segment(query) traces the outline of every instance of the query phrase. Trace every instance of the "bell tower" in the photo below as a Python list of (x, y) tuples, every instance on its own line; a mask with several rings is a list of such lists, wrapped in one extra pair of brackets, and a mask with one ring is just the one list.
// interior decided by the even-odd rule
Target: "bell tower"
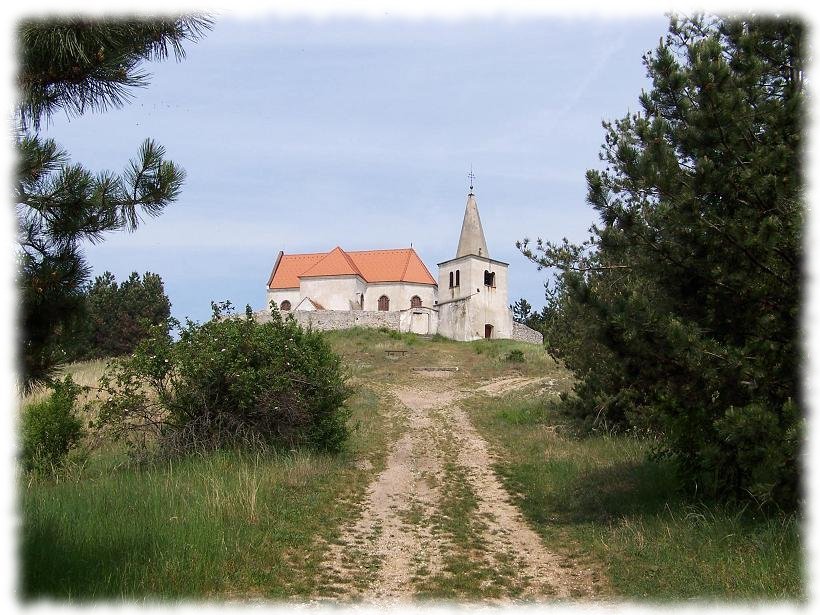
[(470, 172), (471, 183), (455, 258), (438, 264), (439, 270), (438, 298), (439, 318), (439, 333), (446, 337), (463, 341), (468, 341), (483, 338), (510, 338), (512, 334), (512, 315), (508, 305), (507, 274), (508, 264), (490, 258), (472, 184), (473, 176)]

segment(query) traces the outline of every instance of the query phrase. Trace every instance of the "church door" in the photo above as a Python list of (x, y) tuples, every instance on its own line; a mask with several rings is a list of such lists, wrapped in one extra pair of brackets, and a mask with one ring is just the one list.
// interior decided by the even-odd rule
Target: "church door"
[(485, 338), (489, 339), (492, 338), (493, 330), (493, 326), (490, 324), (485, 324)]

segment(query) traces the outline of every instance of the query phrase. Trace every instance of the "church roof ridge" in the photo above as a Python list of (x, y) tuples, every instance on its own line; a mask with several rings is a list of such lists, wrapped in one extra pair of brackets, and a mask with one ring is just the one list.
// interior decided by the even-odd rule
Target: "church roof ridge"
[(281, 254), (278, 258), (269, 280), (268, 289), (298, 288), (302, 277), (357, 275), (367, 283), (390, 282), (401, 282), (436, 285), (437, 283), (413, 247), (354, 251), (345, 251), (340, 245), (327, 252), (300, 254)]
[(401, 279), (404, 280), (406, 276), (408, 267), (412, 256), (414, 253), (414, 249), (413, 251), (412, 246), (407, 252), (407, 256), (402, 274)]
[(354, 270), (361, 276), (361, 272), (347, 252), (339, 246), (337, 245), (335, 249), (339, 251)]
[(354, 274), (362, 276), (361, 272), (349, 256), (338, 244), (321, 259), (306, 270), (297, 276), (300, 277), (313, 277), (329, 275), (349, 275)]
[(380, 252), (405, 252), (410, 250), (415, 251), (412, 247), (407, 247), (403, 248), (388, 248), (378, 249), (349, 251), (346, 253), (351, 254), (373, 253)]

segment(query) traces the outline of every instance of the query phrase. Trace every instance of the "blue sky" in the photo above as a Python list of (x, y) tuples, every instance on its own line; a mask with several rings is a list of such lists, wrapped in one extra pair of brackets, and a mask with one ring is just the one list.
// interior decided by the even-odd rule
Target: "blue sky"
[(188, 173), (182, 196), (158, 218), (147, 220), (137, 232), (114, 234), (86, 251), (96, 275), (107, 269), (123, 280), (132, 270), (160, 273), (177, 317), (204, 320), (210, 315), (210, 301), (229, 299), (239, 306), (264, 307), (265, 285), (277, 252), (321, 252), (339, 245), (350, 250), (405, 247), (412, 244), (436, 278), (436, 263), (454, 257), (468, 186), (467, 173), (473, 165), (478, 203), (491, 256), (510, 263), (510, 299), (524, 297), (540, 308), (545, 277), (514, 248), (522, 237), (582, 240), (595, 215), (585, 201), (584, 172), (597, 165), (603, 134), (601, 122), (636, 110), (640, 90), (648, 86), (641, 58), (666, 32), (667, 18), (661, 14), (615, 18), (554, 17), (436, 21), (327, 19), (323, 20), (219, 17), (212, 32), (197, 44), (188, 44), (186, 60), (147, 64), (152, 82), (121, 109), (69, 119), (57, 115), (46, 131), (89, 169), (122, 170), (146, 137), (155, 138)]

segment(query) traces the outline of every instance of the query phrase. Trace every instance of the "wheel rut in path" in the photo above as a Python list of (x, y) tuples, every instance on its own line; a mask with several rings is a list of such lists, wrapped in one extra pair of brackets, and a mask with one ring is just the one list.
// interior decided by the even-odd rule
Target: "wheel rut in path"
[[(441, 525), (443, 496), (450, 488), (469, 488), (474, 498), (475, 539), (483, 548), (469, 564), (488, 573), (484, 577), (510, 577), (501, 580), (523, 599), (563, 599), (595, 596), (598, 587), (597, 574), (548, 549), (520, 513), (492, 467), (494, 459), (486, 441), (480, 436), (458, 402), (470, 394), (459, 390), (450, 374), (431, 375), (419, 372), (408, 385), (392, 387), (391, 392), (401, 404), (397, 407), (407, 426), (390, 448), (385, 468), (368, 487), (357, 519), (343, 528), (340, 539), (330, 547), (324, 567), (330, 581), (320, 598), (389, 602), (412, 599), (429, 578), (447, 579), (446, 558), (458, 549), (455, 540)], [(496, 396), (504, 391), (504, 382), (493, 382), (475, 391)], [(508, 382), (510, 390), (539, 380), (515, 378)], [(465, 485), (449, 484), (456, 480), (464, 481)]]

